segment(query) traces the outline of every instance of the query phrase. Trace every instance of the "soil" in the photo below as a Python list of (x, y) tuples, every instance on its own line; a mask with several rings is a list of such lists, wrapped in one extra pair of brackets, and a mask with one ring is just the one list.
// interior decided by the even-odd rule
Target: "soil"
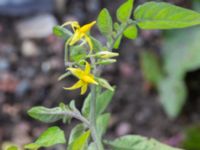
[[(76, 105), (80, 108), (83, 102), (84, 96), (77, 96), (80, 91), (69, 92), (62, 89), (63, 86), (74, 84), (73, 78), (67, 81), (57, 81), (58, 76), (63, 73), (65, 69), (63, 63), (63, 41), (52, 35), (42, 39), (31, 39), (37, 46), (40, 50), (39, 56), (26, 57), (22, 54), (21, 47), (24, 40), (20, 39), (15, 29), (15, 22), (22, 17), (14, 17), (0, 16), (0, 59), (5, 59), (5, 63), (7, 67), (0, 66), (0, 143), (7, 141), (11, 141), (18, 144), (27, 143), (34, 140), (48, 125), (31, 119), (27, 114), (27, 110), (33, 106), (39, 105), (43, 105), (47, 107), (52, 107), (57, 106), (60, 101), (67, 103), (72, 99), (76, 99)], [(147, 50), (152, 51), (160, 55), (160, 51), (162, 47), (162, 32), (158, 31), (140, 31), (140, 35), (138, 39), (134, 41), (123, 39), (123, 43), (119, 50), (120, 56), (117, 63), (106, 67), (103, 72), (103, 76), (109, 80), (111, 84), (116, 85), (116, 92), (112, 102), (108, 110), (112, 111), (112, 116), (109, 128), (106, 137), (112, 138), (126, 134), (138, 134), (156, 138), (167, 143), (174, 145), (180, 144), (174, 141), (181, 138), (183, 132), (186, 127), (194, 123), (198, 123), (200, 119), (199, 113), (200, 99), (198, 88), (195, 83), (200, 83), (199, 75), (200, 71), (190, 72), (185, 78), (189, 92), (188, 101), (180, 116), (176, 120), (171, 120), (167, 117), (160, 104), (158, 94), (154, 87), (144, 80), (140, 66), (140, 61), (139, 56), (141, 52)], [(88, 8), (86, 1), (79, 0), (75, 3), (71, 0), (66, 3), (66, 10), (62, 13), (53, 12), (60, 23), (66, 18), (74, 17), (78, 19), (83, 23), (96, 18), (98, 11), (98, 7), (91, 13), (92, 9)], [(122, 3), (122, 0), (108, 1), (100, 1), (99, 8), (107, 7), (114, 17), (116, 8)], [(190, 7), (190, 3), (183, 0), (170, 0), (168, 1), (183, 6)], [(50, 125), (61, 125), (67, 133), (77, 121), (73, 121), (71, 125), (67, 125), (63, 126), (61, 122)], [(145, 2), (145, 0), (136, 0), (136, 5)], [(96, 36), (100, 37), (99, 33), (95, 32)], [(76, 12), (74, 8), (79, 8)]]

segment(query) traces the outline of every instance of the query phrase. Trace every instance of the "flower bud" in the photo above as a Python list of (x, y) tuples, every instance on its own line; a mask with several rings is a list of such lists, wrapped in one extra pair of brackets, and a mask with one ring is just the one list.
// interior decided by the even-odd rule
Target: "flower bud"
[(105, 59), (115, 57), (119, 55), (119, 53), (112, 52), (106, 51), (102, 51), (97, 53), (97, 57), (99, 57)]
[(116, 59), (106, 59), (102, 60), (96, 63), (98, 64), (105, 65), (113, 63), (117, 62), (116, 61)]

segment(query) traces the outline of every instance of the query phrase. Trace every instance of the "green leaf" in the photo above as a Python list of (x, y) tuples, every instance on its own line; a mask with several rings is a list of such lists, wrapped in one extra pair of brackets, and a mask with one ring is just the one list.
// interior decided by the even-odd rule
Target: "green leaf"
[(97, 121), (97, 130), (100, 138), (101, 137), (105, 134), (105, 133), (109, 123), (110, 118), (110, 114), (108, 113), (98, 116)]
[(7, 150), (19, 150), (17, 146), (11, 146), (6, 149)]
[(68, 39), (71, 35), (72, 37), (72, 33), (68, 30), (60, 26), (55, 26), (54, 25), (53, 30), (54, 35), (55, 35), (64, 39)]
[(173, 5), (163, 2), (148, 2), (142, 5), (141, 5), (135, 10), (134, 15), (139, 27), (143, 29), (165, 29), (182, 28), (191, 26), (198, 25), (200, 24), (200, 14), (194, 11), (183, 8)]
[(80, 136), (84, 133), (85, 128), (83, 124), (79, 124), (75, 126), (71, 131), (69, 139), (69, 144), (70, 144)]
[[(114, 91), (113, 87), (108, 83), (108, 81), (102, 78), (96, 78), (99, 84), (103, 87), (111, 91)], [(113, 60), (111, 59), (106, 59), (109, 60)]]
[(2, 146), (1, 149), (4, 150), (20, 150), (20, 148), (16, 145), (12, 143), (8, 142), (4, 142), (3, 144), (2, 142)]
[(107, 9), (104, 8), (100, 13), (97, 19), (97, 25), (100, 31), (103, 35), (107, 37), (107, 36), (112, 34), (113, 28), (112, 18), (111, 18), (110, 14)]
[(89, 148), (88, 146), (88, 150), (95, 150), (96, 148), (96, 147), (95, 143), (90, 143)]
[[(96, 100), (96, 110), (97, 116), (103, 113), (108, 106), (110, 102), (111, 101), (114, 94), (114, 91), (107, 90), (101, 93), (101, 94), (98, 92)], [(85, 100), (82, 108), (82, 112), (85, 117), (88, 117), (89, 115), (90, 110), (90, 106), (91, 94), (89, 94), (86, 98)]]
[(137, 27), (135, 25), (131, 25), (127, 27), (123, 33), (125, 37), (129, 39), (133, 39), (137, 38), (138, 34)]
[(197, 125), (194, 125), (190, 127), (185, 131), (184, 136), (185, 137), (182, 146), (183, 144), (183, 148), (185, 148), (187, 150), (199, 150), (200, 148), (200, 124), (195, 124)]
[(125, 23), (128, 21), (132, 13), (133, 6), (133, 2), (135, 1), (131, 0), (127, 0), (127, 2), (126, 2), (120, 6), (117, 10), (117, 18), (120, 22)]
[(86, 53), (85, 52), (87, 51), (87, 47), (84, 46), (86, 45), (74, 45), (76, 46), (71, 46), (70, 49), (70, 57), (71, 61), (77, 62), (77, 64), (80, 60), (85, 58), (86, 57)]
[(113, 141), (106, 141), (106, 145), (107, 144), (115, 150), (182, 150), (180, 149), (171, 147), (161, 143), (153, 139), (149, 139), (141, 136), (133, 135), (127, 135), (116, 139)]
[(176, 78), (169, 77), (163, 80), (159, 83), (159, 87), (160, 99), (163, 106), (166, 112), (170, 118), (175, 118), (180, 114), (181, 110), (185, 103), (187, 94), (186, 88), (184, 83), (185, 82)]
[(154, 85), (156, 85), (161, 81), (163, 77), (163, 73), (162, 73), (160, 64), (158, 60), (158, 59), (154, 53), (147, 51), (143, 52), (142, 52), (140, 56), (142, 70), (144, 78), (148, 81)]
[(62, 115), (63, 111), (60, 107), (50, 108), (46, 108), (42, 106), (38, 106), (31, 108), (28, 112), (29, 116), (30, 116), (35, 119), (46, 123), (50, 123), (55, 122), (62, 119), (64, 115), (63, 114)]
[(99, 41), (93, 37), (90, 37), (92, 42), (94, 51), (97, 52), (102, 51), (103, 47), (103, 46), (100, 41)]
[[(200, 41), (199, 43), (200, 36), (200, 32), (199, 27), (195, 27), (193, 28), (181, 30), (175, 30), (172, 32), (168, 31), (165, 37), (163, 49), (164, 66), (165, 70), (164, 71), (170, 76), (165, 79), (164, 80), (162, 86), (159, 86), (161, 92), (160, 95), (163, 106), (169, 115), (174, 118), (180, 113), (181, 109), (181, 107), (185, 105), (184, 104), (186, 100), (187, 94), (186, 86), (184, 83), (184, 79), (187, 72), (195, 71), (196, 70), (200, 68), (200, 52), (199, 54), (200, 48)], [(181, 92), (175, 92), (171, 89), (176, 89)], [(164, 89), (168, 89), (165, 92)], [(169, 94), (171, 98), (169, 100)], [(166, 83), (166, 85), (163, 84)]]
[(122, 35), (120, 36), (119, 36), (115, 42), (113, 47), (114, 49), (118, 49), (120, 45), (122, 39)]
[(65, 144), (66, 142), (64, 133), (60, 128), (55, 126), (56, 127), (51, 127), (49, 128), (41, 134), (39, 138), (33, 143), (25, 145), (25, 149), (34, 150), (36, 150), (41, 147), (50, 147), (57, 144)]
[(88, 131), (86, 132), (81, 135), (70, 144), (67, 150), (87, 150), (87, 143), (88, 139), (90, 136), (90, 131)]

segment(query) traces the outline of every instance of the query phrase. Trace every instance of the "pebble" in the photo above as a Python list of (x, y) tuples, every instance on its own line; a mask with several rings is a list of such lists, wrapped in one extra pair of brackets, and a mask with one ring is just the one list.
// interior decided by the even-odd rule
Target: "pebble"
[(16, 95), (18, 96), (22, 96), (29, 90), (31, 86), (29, 81), (24, 79), (25, 80), (19, 81), (21, 82), (17, 85), (16, 90)]
[(52, 34), (52, 29), (56, 24), (57, 26), (57, 21), (55, 17), (53, 15), (49, 14), (41, 14), (27, 19), (21, 20), (16, 23), (16, 29), (18, 34), (20, 38), (24, 39), (29, 38), (45, 38)]
[(3, 71), (9, 69), (10, 65), (8, 60), (3, 58), (0, 58), (0, 71)]
[(39, 55), (39, 48), (35, 43), (30, 40), (27, 40), (23, 41), (21, 48), (21, 51), (23, 55), (23, 56), (28, 57), (34, 57)]
[(126, 122), (124, 122), (120, 123), (117, 127), (116, 132), (118, 136), (123, 136), (121, 135), (129, 134), (131, 131), (131, 125), (130, 124)]

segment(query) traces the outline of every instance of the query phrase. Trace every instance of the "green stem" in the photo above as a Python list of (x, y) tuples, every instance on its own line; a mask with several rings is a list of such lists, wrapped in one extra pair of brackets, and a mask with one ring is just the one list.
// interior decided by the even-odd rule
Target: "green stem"
[(90, 109), (90, 128), (92, 135), (92, 137), (96, 146), (97, 150), (104, 150), (103, 145), (99, 136), (97, 133), (96, 124), (96, 85), (92, 85), (91, 88), (91, 94)]

